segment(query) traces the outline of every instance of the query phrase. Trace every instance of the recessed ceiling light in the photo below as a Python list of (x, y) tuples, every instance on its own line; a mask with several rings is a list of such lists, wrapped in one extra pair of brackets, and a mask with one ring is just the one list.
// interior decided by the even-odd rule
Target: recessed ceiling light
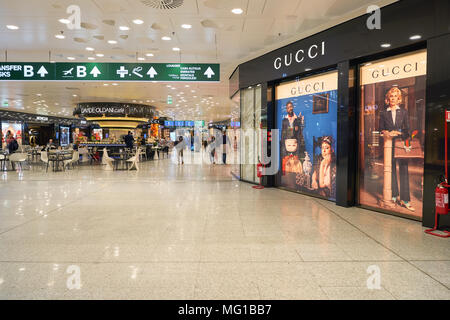
[(97, 53), (96, 56), (99, 57), (104, 57), (104, 54), (100, 53)]
[(19, 29), (19, 27), (14, 25), (7, 25), (6, 27), (11, 30), (15, 30)]
[(238, 15), (243, 13), (243, 10), (240, 8), (233, 8), (231, 12)]
[(75, 60), (75, 58), (73, 57), (67, 57), (68, 60)]
[(117, 41), (115, 40), (108, 40), (108, 43), (111, 44), (117, 44)]
[(140, 61), (144, 61), (146, 59), (142, 57), (138, 57), (139, 62)]
[(192, 25), (188, 24), (182, 24), (181, 27), (185, 29), (191, 29), (192, 27)]
[(105, 86), (109, 86), (109, 84), (107, 83), (102, 84)]
[(391, 44), (387, 43), (383, 43), (385, 44), (381, 44), (382, 49), (383, 48), (387, 48), (391, 47)]
[(77, 97), (77, 95), (75, 94), (73, 94), (73, 97)]
[(152, 53), (147, 53), (146, 56), (148, 57), (152, 57), (155, 55)]
[(112, 83), (113, 86), (118, 86), (118, 84), (116, 83)]
[(97, 58), (93, 57), (88, 57), (88, 60), (95, 60)]
[(86, 50), (89, 51), (95, 51), (95, 49), (90, 47), (87, 47)]
[(411, 40), (418, 40), (422, 38), (422, 36), (420, 35), (414, 35), (409, 38)]
[(65, 36), (61, 34), (57, 34), (56, 36), (55, 34), (55, 38), (60, 39), (65, 39)]
[(65, 24), (69, 24), (70, 22), (70, 20), (66, 19), (59, 19), (58, 21), (61, 23)]
[(177, 47), (175, 47), (171, 50), (176, 51), (180, 51), (181, 49)]
[(123, 31), (127, 31), (131, 29), (130, 28), (126, 26), (120, 26), (119, 29)]
[(134, 21), (133, 19), (133, 23), (139, 25), (144, 23), (144, 21), (139, 19), (135, 19)]
[(165, 41), (170, 41), (171, 39), (171, 37), (165, 36), (164, 35), (161, 39)]

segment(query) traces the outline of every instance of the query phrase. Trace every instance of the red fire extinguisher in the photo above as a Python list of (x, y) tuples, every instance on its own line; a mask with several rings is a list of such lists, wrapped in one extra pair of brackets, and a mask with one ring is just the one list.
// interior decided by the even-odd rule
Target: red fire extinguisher
[(436, 187), (435, 192), (435, 199), (436, 213), (442, 215), (446, 215), (448, 212), (449, 204), (448, 193), (448, 189), (446, 188), (441, 184), (440, 184)]
[(260, 161), (257, 165), (257, 177), (258, 177), (260, 181), (259, 185), (255, 186), (252, 187), (255, 189), (264, 189), (264, 186), (262, 186), (263, 169), (264, 166), (263, 165)]
[(447, 181), (438, 184), (435, 190), (435, 224), (433, 229), (429, 229), (425, 230), (426, 233), (434, 235), (439, 237), (446, 238), (450, 237), (450, 232), (445, 230), (439, 230), (441, 233), (434, 232), (439, 228), (439, 215), (445, 215), (449, 213), (449, 196), (448, 187), (450, 187), (447, 183)]
[[(445, 115), (446, 115), (445, 124), (445, 175), (441, 181), (437, 186), (435, 190), (435, 224), (433, 229), (429, 229), (425, 230), (425, 233), (433, 235), (444, 238), (450, 238), (450, 231), (443, 230), (438, 230), (439, 226), (439, 215), (447, 215), (449, 212), (449, 194), (448, 189), (450, 186), (448, 183), (448, 176), (449, 178), (448, 169), (448, 124), (450, 121), (450, 110), (446, 110)], [(440, 233), (435, 232), (440, 231)]]

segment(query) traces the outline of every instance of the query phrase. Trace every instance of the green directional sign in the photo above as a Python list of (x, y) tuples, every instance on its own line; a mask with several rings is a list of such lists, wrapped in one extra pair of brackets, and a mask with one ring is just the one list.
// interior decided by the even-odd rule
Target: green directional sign
[(215, 82), (220, 81), (220, 64), (191, 64), (169, 63), (34, 63), (21, 63), (6, 63), (0, 64), (0, 81), (7, 80), (74, 81), (169, 81), (192, 82)]
[(104, 80), (102, 81), (108, 80), (108, 65), (100, 63), (88, 63), (84, 64), (70, 63), (56, 63), (56, 80), (80, 80), (84, 81), (93, 80)]
[(54, 64), (48, 63), (2, 63), (0, 66), (0, 81), (3, 80), (54, 80)]

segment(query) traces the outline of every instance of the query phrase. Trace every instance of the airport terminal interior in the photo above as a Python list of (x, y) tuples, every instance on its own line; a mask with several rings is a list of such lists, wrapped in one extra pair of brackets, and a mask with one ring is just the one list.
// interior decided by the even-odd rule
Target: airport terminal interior
[(0, 0), (0, 127), (0, 300), (56, 300), (450, 300), (450, 219), (448, 201), (447, 149), (450, 109), (450, 3), (446, 0), (69, 0)]

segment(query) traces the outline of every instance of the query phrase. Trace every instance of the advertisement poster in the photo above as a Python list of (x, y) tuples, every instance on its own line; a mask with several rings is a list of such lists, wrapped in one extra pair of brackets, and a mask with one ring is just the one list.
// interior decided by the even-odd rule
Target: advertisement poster
[(424, 156), (425, 126), (426, 88), (426, 63), (427, 57), (426, 50), (416, 52), (366, 64), (360, 68), (360, 87), (361, 101), (359, 121), (360, 134), (359, 145), (359, 202), (363, 205), (418, 218), (422, 217)]
[(282, 84), (276, 87), (277, 128), (281, 129), (280, 136), (280, 168), (277, 178), (278, 186), (303, 193), (312, 194), (334, 201), (336, 200), (336, 154), (337, 118), (337, 94), (338, 76), (337, 72), (331, 72)]
[(93, 129), (92, 132), (92, 137), (94, 141), (101, 141), (103, 138), (103, 129)]
[(61, 126), (60, 128), (61, 132), (60, 139), (60, 145), (63, 146), (68, 146), (70, 143), (70, 128), (68, 127)]
[(8, 131), (12, 131), (11, 132), (17, 141), (19, 145), (22, 145), (22, 124), (18, 123), (6, 122), (2, 122), (2, 130), (3, 136), (2, 134), (3, 139), (2, 143), (6, 145), (6, 135)]

